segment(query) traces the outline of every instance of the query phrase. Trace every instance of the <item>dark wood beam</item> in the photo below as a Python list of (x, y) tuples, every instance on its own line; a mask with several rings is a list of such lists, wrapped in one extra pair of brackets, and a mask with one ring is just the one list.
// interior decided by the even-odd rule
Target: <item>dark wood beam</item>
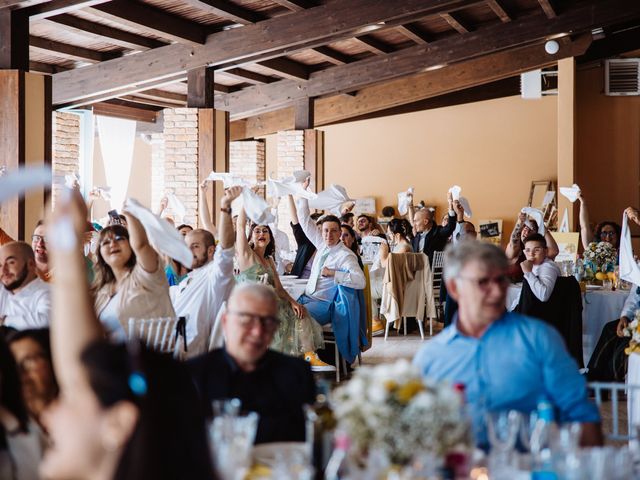
[(143, 91), (134, 94), (138, 97), (143, 98), (154, 98), (166, 100), (168, 102), (178, 103), (186, 105), (187, 101), (187, 95), (181, 94), (179, 93), (166, 91), (158, 89), (151, 89)]
[(440, 15), (451, 27), (455, 29), (458, 33), (463, 34), (469, 33), (470, 29), (462, 23), (459, 17), (455, 16), (450, 13), (445, 13)]
[(29, 71), (32, 71), (40, 73), (50, 74), (50, 75), (61, 72), (69, 70), (69, 68), (64, 67), (52, 64), (48, 64), (34, 61), (29, 61)]
[(621, 54), (635, 50), (640, 49), (640, 26), (636, 26), (631, 28), (623, 30), (619, 32), (608, 32), (605, 38), (595, 41), (590, 47), (585, 54), (576, 59), (578, 63), (582, 64)]
[[(231, 63), (239, 64), (260, 61), (354, 37), (363, 27), (381, 22), (388, 28), (415, 21), (421, 18), (478, 4), (477, 0), (405, 0), (400, 4), (393, 2), (372, 2), (368, 0), (351, 0), (347, 2), (333, 2), (313, 8), (277, 17), (238, 29), (232, 29), (209, 35), (205, 45), (197, 46), (174, 44), (92, 66), (54, 75), (54, 105), (70, 105), (77, 101), (84, 102), (88, 97), (138, 86), (146, 82), (153, 82), (164, 77), (206, 65), (219, 66)], [(108, 3), (97, 8), (105, 9)], [(115, 0), (117, 6), (123, 0)]]
[(229, 1), (223, 0), (183, 0), (183, 3), (185, 3), (222, 18), (228, 19), (241, 24), (246, 25), (258, 22), (268, 18), (261, 14), (241, 7)]
[(315, 1), (309, 0), (272, 0), (273, 2), (278, 4), (293, 11), (298, 11), (314, 7), (318, 5)]
[(222, 72), (224, 73), (246, 82), (256, 85), (267, 84), (277, 82), (277, 79), (269, 76), (239, 68), (232, 68)]
[(640, 3), (626, 0), (609, 0), (605, 2), (581, 3), (554, 19), (549, 19), (541, 12), (524, 16), (507, 23), (495, 23), (464, 35), (456, 35), (445, 37), (426, 46), (415, 46), (387, 55), (369, 58), (347, 65), (337, 66), (313, 73), (306, 83), (285, 80), (258, 88), (253, 87), (220, 98), (217, 107), (229, 111), (236, 119), (238, 115), (250, 115), (291, 104), (298, 99), (306, 97), (317, 97), (349, 91), (370, 85), (467, 60), (479, 56), (544, 40), (550, 36), (569, 31), (579, 33), (588, 31), (597, 26), (605, 26), (640, 17)]
[(93, 15), (128, 26), (140, 31), (145, 31), (170, 40), (195, 45), (201, 45), (205, 43), (206, 39), (205, 29), (202, 25), (168, 13), (164, 11), (146, 4), (131, 0), (114, 0), (91, 8), (87, 10)]
[(538, 2), (546, 15), (549, 18), (555, 18), (557, 15), (557, 13), (551, 1), (552, 0), (538, 0)]
[(363, 35), (354, 39), (362, 44), (366, 49), (377, 55), (379, 55), (393, 52), (395, 49), (388, 44), (370, 35)]
[(14, 11), (7, 9), (0, 9), (0, 69), (15, 69), (27, 71), (29, 68), (29, 28), (28, 17), (19, 11)]
[(63, 14), (48, 18), (48, 20), (57, 24), (66, 26), (82, 34), (104, 38), (109, 43), (128, 49), (149, 49), (156, 48), (167, 45), (167, 44), (158, 40), (111, 27), (106, 25), (86, 20), (82, 18), (67, 14)]
[(313, 98), (307, 98), (296, 101), (294, 108), (295, 113), (294, 118), (294, 130), (303, 130), (312, 129), (314, 126), (314, 104), (315, 102)]
[(40, 37), (30, 36), (29, 39), (30, 47), (51, 52), (56, 56), (73, 60), (77, 60), (97, 63), (114, 58), (120, 55), (119, 53), (102, 52), (93, 50), (86, 48), (55, 41)]
[(187, 106), (186, 99), (186, 95), (184, 101), (175, 101), (170, 99), (166, 100), (161, 97), (155, 96), (145, 96), (138, 93), (137, 94), (120, 97), (120, 99), (125, 101), (147, 106), (165, 108), (178, 108)]
[(487, 4), (500, 20), (505, 23), (511, 21), (511, 18), (499, 2), (498, 0), (487, 0)]
[(355, 60), (348, 55), (326, 46), (320, 46), (312, 49), (314, 52), (324, 57), (328, 61), (336, 65), (341, 65), (353, 62)]
[(25, 13), (29, 16), (31, 21), (40, 20), (54, 16), (64, 14), (89, 7), (95, 6), (109, 1), (111, 0), (55, 0), (42, 3), (23, 9)]
[(92, 105), (94, 114), (134, 120), (144, 122), (155, 123), (157, 119), (158, 109), (154, 109), (144, 108), (143, 106), (132, 104), (128, 102), (120, 100), (110, 100), (106, 102), (102, 102)]
[(257, 64), (274, 72), (281, 77), (290, 79), (303, 80), (308, 80), (310, 73), (307, 67), (303, 64), (283, 57), (279, 57), (261, 62)]
[(214, 104), (215, 81), (215, 69), (208, 67), (202, 67), (200, 68), (191, 70), (188, 74), (187, 87), (188, 85), (187, 104), (189, 108), (213, 108)]
[(431, 40), (427, 34), (418, 26), (414, 24), (396, 26), (396, 30), (419, 45), (427, 45)]

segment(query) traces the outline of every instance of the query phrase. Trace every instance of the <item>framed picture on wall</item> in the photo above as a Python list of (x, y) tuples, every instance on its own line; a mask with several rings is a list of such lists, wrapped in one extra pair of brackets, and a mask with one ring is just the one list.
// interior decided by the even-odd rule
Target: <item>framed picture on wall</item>
[(491, 219), (487, 220), (479, 220), (479, 227), (480, 239), (500, 246), (502, 239), (502, 219)]
[(364, 197), (366, 198), (355, 199), (355, 206), (352, 212), (357, 216), (363, 214), (371, 215), (375, 217), (376, 213), (376, 205), (375, 198), (371, 197)]
[(551, 232), (551, 234), (558, 245), (559, 249), (559, 252), (555, 259), (556, 262), (571, 261), (575, 262), (577, 258), (579, 239), (579, 232)]

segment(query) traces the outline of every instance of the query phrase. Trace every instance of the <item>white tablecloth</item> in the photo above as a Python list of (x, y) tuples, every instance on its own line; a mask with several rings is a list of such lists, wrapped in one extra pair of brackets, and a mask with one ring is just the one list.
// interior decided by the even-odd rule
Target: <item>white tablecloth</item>
[[(627, 401), (629, 429), (629, 432), (634, 432), (633, 425), (640, 425), (640, 390), (634, 390), (636, 389), (628, 391)], [(640, 386), (640, 354), (633, 353), (629, 357), (626, 384)]]
[[(602, 290), (591, 290), (582, 294), (583, 300), (582, 326), (583, 330), (583, 353), (584, 365), (587, 366), (605, 324), (611, 321), (619, 318), (625, 301), (629, 293), (629, 290), (618, 290), (614, 291)], [(520, 295), (521, 285), (511, 285), (508, 290), (506, 304), (508, 309), (512, 306), (514, 301), (518, 299)]]
[(307, 282), (297, 281), (298, 280), (291, 281), (283, 280), (287, 277), (281, 277), (281, 282), (283, 287), (295, 301), (303, 294), (304, 294)]

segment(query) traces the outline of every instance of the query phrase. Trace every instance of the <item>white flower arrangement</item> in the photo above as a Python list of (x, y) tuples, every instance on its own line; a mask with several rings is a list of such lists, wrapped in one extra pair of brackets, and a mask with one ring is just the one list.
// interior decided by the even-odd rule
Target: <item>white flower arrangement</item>
[(607, 242), (591, 242), (584, 251), (583, 257), (586, 263), (590, 266), (594, 273), (601, 272), (612, 272), (618, 261), (618, 253), (616, 248), (611, 244)]
[(395, 363), (358, 369), (351, 381), (335, 390), (333, 397), (335, 415), (339, 429), (348, 433), (357, 456), (364, 457), (371, 451), (383, 451), (394, 464), (405, 465), (417, 454), (431, 452), (441, 457), (459, 447), (468, 447), (470, 440), (469, 432), (470, 427), (463, 413), (462, 397), (448, 384), (438, 384), (424, 381), (416, 368), (404, 359)]
[(625, 337), (630, 337), (630, 341), (628, 347), (624, 350), (627, 355), (634, 353), (640, 353), (640, 309), (636, 311), (636, 312), (633, 320), (624, 328), (623, 332)]

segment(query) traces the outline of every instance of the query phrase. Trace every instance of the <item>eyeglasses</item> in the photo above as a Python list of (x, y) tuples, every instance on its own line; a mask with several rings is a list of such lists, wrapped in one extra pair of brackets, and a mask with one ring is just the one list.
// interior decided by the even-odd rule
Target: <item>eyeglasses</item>
[(44, 353), (39, 352), (25, 357), (17, 364), (19, 371), (24, 372), (31, 370), (39, 365), (43, 361), (47, 359)]
[(39, 243), (40, 241), (44, 243), (46, 243), (46, 237), (42, 235), (32, 235), (32, 242), (35, 243)]
[(254, 328), (257, 324), (259, 322), (262, 328), (268, 333), (273, 333), (278, 327), (280, 323), (279, 319), (274, 316), (263, 316), (241, 311), (228, 311), (228, 313), (237, 317), (239, 325), (248, 330)]
[(529, 254), (533, 253), (536, 254), (541, 252), (545, 250), (546, 247), (535, 247), (533, 248), (525, 248), (524, 252), (526, 253), (524, 254)]
[(503, 287), (509, 282), (509, 278), (503, 274), (493, 277), (484, 277), (480, 278), (464, 277), (457, 277), (459, 278), (473, 283), (482, 290), (488, 290), (492, 284), (496, 285), (499, 287)]
[(101, 241), (100, 245), (101, 247), (110, 245), (113, 242), (120, 242), (128, 239), (124, 236), (116, 235), (112, 237), (107, 237)]
[(614, 231), (601, 231), (600, 233), (600, 237), (603, 238), (610, 237), (608, 238), (613, 238), (616, 234), (616, 232)]

